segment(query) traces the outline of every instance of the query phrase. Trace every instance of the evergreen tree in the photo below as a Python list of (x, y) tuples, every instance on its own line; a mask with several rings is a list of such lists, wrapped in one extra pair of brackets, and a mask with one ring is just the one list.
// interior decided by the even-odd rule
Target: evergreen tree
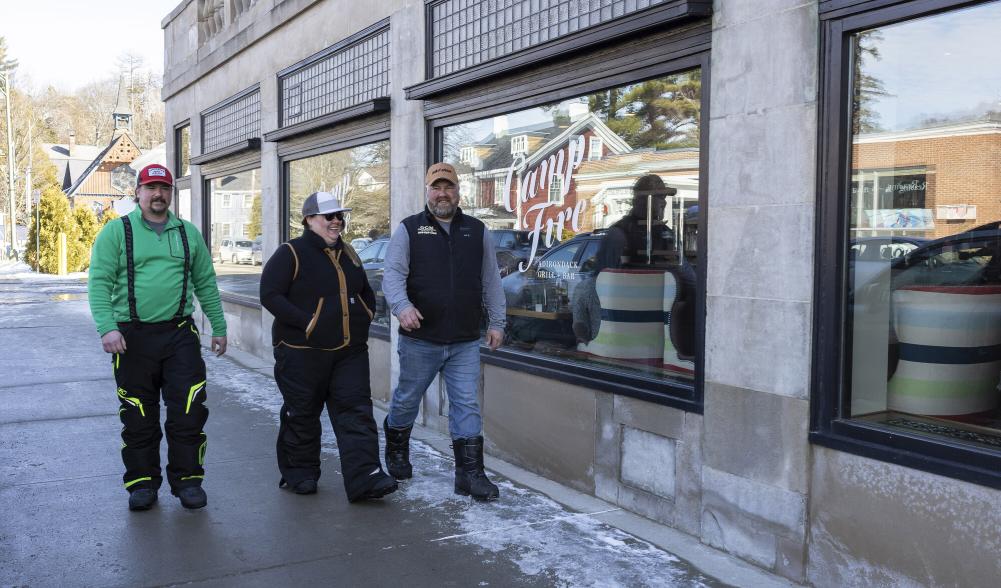
[[(29, 265), (38, 267), (40, 272), (53, 274), (58, 272), (58, 253), (59, 233), (66, 233), (67, 237), (68, 248), (72, 248), (71, 241), (78, 231), (75, 227), (67, 199), (60, 189), (54, 185), (50, 185), (43, 190), (39, 205), (39, 255), (40, 259), (36, 258), (35, 248), (30, 246), (27, 250), (27, 261)], [(35, 243), (36, 224), (31, 224), (28, 238), (30, 243)], [(72, 267), (68, 262), (68, 269)]]
[(604, 120), (609, 128), (634, 148), (648, 148), (665, 149), (698, 145), (701, 109), (701, 71), (696, 71), (654, 79), (625, 88), (619, 88), (595, 93), (588, 97), (589, 108)]
[(852, 107), (852, 129), (853, 135), (884, 130), (879, 121), (880, 115), (873, 107), (875, 102), (882, 97), (893, 97), (891, 93), (886, 90), (882, 80), (870, 74), (866, 63), (871, 59), (877, 61), (881, 59), (879, 44), (883, 39), (882, 35), (878, 29), (855, 34), (852, 40), (853, 62)]
[(109, 207), (103, 211), (101, 216), (100, 223), (101, 229), (106, 225), (113, 220), (120, 218), (120, 215), (115, 211), (113, 207)]
[(252, 241), (262, 234), (262, 208), (261, 197), (259, 193), (256, 193), (253, 197), (252, 205), (247, 230), (248, 236)]
[(73, 218), (77, 229), (78, 237), (70, 247), (72, 254), (68, 263), (69, 271), (85, 271), (89, 266), (91, 249), (100, 227), (96, 216), (90, 206), (77, 206), (73, 212)]

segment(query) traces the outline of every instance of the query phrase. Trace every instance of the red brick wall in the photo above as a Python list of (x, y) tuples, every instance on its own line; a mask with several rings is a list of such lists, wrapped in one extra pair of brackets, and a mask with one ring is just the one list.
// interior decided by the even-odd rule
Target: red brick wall
[[(936, 228), (923, 236), (937, 238), (962, 232), (983, 224), (1001, 219), (1001, 133), (921, 139), (908, 139), (890, 142), (855, 144), (853, 148), (852, 169), (889, 169), (921, 166), (927, 168), (926, 208), (932, 209)], [(946, 204), (968, 204), (977, 206), (976, 220), (946, 220), (934, 218), (935, 206)]]

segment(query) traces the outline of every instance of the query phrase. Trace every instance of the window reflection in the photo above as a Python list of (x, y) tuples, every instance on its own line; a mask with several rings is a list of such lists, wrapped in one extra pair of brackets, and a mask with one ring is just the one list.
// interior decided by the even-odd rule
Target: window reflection
[(176, 212), (179, 217), (186, 220), (191, 220), (191, 190), (186, 188), (177, 190), (177, 195)]
[(190, 175), (190, 125), (185, 125), (176, 131), (175, 140), (175, 147), (177, 155), (177, 160), (175, 168), (177, 171), (177, 177), (184, 177)]
[(942, 436), (1001, 449), (1001, 232), (998, 221), (1001, 217), (1001, 171), (996, 156), (1001, 147), (1001, 74), (993, 63), (1001, 44), (994, 28), (1001, 17), (1001, 2), (992, 3), (861, 32), (853, 35), (851, 182), (849, 188), (848, 256), (851, 347), (851, 415), (920, 434)]
[(301, 213), (302, 205), (308, 195), (317, 191), (331, 192), (341, 198), (343, 205), (352, 209), (348, 216), (344, 238), (358, 253), (376, 297), (374, 323), (389, 325), (389, 316), (382, 290), (383, 252), (389, 233), (389, 141), (380, 142), (291, 161), (286, 164), (289, 181), (289, 215), (286, 220), (290, 238), (302, 235)]
[(210, 192), (211, 250), (220, 291), (255, 299), (259, 297), (259, 276), (263, 265), (262, 232), (261, 174), (260, 168), (228, 175), (210, 180), (208, 186)]
[(493, 237), (507, 303), (506, 348), (600, 368), (690, 383), (694, 370), (694, 317), (699, 185), (701, 72), (697, 70), (614, 88), (544, 106), (444, 128), (443, 137), (444, 159), (457, 166), (462, 210), (486, 223)]

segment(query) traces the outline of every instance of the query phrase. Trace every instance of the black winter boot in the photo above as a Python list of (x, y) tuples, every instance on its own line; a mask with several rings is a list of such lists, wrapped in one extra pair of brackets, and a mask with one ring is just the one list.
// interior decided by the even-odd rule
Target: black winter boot
[(157, 501), (157, 494), (156, 490), (144, 487), (133, 490), (129, 497), (129, 510), (134, 511), (140, 511), (149, 510)]
[(383, 423), (386, 440), (385, 455), (386, 466), (390, 474), (397, 480), (408, 479), (412, 477), (412, 466), (409, 459), (409, 441), (411, 433), (413, 427), (397, 428), (388, 426), (388, 415)]
[(453, 440), (453, 448), (456, 462), (455, 493), (464, 496), (472, 496), (475, 500), (482, 501), (495, 500), (499, 498), (499, 488), (490, 481), (485, 474), (483, 460), (483, 436), (476, 437)]

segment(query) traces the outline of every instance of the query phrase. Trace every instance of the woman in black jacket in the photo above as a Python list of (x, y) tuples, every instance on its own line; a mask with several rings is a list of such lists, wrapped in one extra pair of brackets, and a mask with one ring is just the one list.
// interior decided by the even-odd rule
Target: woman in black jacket
[(325, 404), (337, 439), (345, 487), (349, 501), (379, 498), (397, 490), (397, 481), (383, 471), (379, 456), (378, 435), (372, 411), (367, 340), (376, 300), (358, 256), (341, 237), (346, 224), (344, 214), (351, 209), (341, 207), (339, 199), (327, 192), (316, 192), (307, 197), (302, 209), (304, 234), (280, 246), (263, 269), (260, 288), (261, 304), (274, 316), (273, 331), (276, 381), (284, 400), (277, 443), (277, 459), (282, 478), (279, 485), (300, 494), (315, 494), (320, 473), (321, 414)]

